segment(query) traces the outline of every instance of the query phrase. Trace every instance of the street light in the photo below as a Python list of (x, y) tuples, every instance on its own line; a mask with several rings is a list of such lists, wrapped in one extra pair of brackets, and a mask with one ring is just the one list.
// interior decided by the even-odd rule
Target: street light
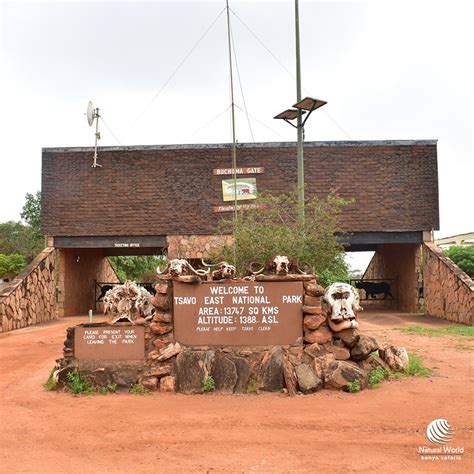
[[(298, 130), (297, 150), (298, 188), (298, 211), (300, 219), (304, 222), (304, 164), (303, 151), (304, 129), (305, 124), (313, 111), (327, 104), (326, 101), (321, 100), (310, 97), (306, 97), (293, 105), (293, 109), (288, 109), (275, 116), (274, 119), (278, 119), (283, 120)], [(290, 121), (297, 119), (297, 123), (296, 125)], [(307, 114), (304, 120), (302, 118), (307, 112)]]

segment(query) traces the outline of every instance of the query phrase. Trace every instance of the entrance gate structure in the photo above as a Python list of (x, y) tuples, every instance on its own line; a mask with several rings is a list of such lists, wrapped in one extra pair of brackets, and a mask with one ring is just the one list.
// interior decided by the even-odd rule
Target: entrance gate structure
[[(149, 255), (166, 253), (171, 257), (194, 259), (207, 257), (224, 243), (231, 243), (231, 237), (218, 235), (219, 221), (233, 210), (224, 191), (231, 163), (231, 144), (211, 144), (207, 145), (177, 145), (105, 147), (99, 149), (100, 168), (91, 168), (93, 148), (44, 148), (42, 154), (42, 229), (49, 237), (50, 245), (58, 250), (60, 263), (58, 295), (60, 315), (83, 314), (94, 305), (94, 281), (119, 281), (104, 257), (112, 255)], [(365, 278), (396, 280), (398, 289), (397, 308), (404, 311), (417, 311), (419, 254), (422, 243), (431, 239), (431, 230), (439, 228), (437, 158), (436, 140), (391, 141), (306, 142), (305, 151), (306, 195), (323, 197), (333, 190), (346, 199), (354, 199), (355, 203), (342, 211), (342, 226), (347, 233), (344, 242), (348, 251), (376, 251)], [(251, 206), (254, 192), (268, 191), (279, 194), (291, 191), (297, 177), (296, 144), (292, 142), (239, 144), (237, 149), (239, 188), (248, 190), (239, 205)]]

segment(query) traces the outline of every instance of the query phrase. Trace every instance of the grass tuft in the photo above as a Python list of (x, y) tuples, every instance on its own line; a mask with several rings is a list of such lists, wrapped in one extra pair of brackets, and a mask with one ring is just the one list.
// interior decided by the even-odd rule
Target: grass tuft
[(377, 368), (373, 370), (369, 373), (368, 380), (368, 387), (372, 389), (375, 388), (379, 387), (380, 383), (384, 380), (389, 376), (389, 372), (385, 369), (382, 367), (377, 367)]
[(361, 386), (360, 381), (356, 379), (357, 380), (355, 380), (346, 384), (346, 388), (349, 393), (356, 393), (361, 391)]
[(423, 365), (423, 362), (421, 357), (412, 353), (409, 353), (409, 363), (405, 373), (409, 376), (422, 377), (428, 377), (432, 375), (433, 371)]
[(449, 326), (442, 328), (429, 328), (415, 325), (396, 329), (401, 332), (409, 334), (416, 334), (424, 336), (433, 337), (452, 336), (456, 336), (472, 338), (474, 339), (474, 326)]
[(211, 392), (215, 390), (215, 382), (212, 376), (210, 374), (206, 379), (203, 385), (203, 389), (204, 393), (208, 393)]
[(151, 393), (152, 392), (139, 383), (134, 383), (136, 384), (132, 384), (129, 389), (129, 393), (137, 395), (147, 395)]
[(77, 369), (67, 374), (68, 381), (67, 385), (71, 392), (75, 395), (91, 395), (94, 391), (94, 387), (92, 383), (87, 380), (83, 379)]

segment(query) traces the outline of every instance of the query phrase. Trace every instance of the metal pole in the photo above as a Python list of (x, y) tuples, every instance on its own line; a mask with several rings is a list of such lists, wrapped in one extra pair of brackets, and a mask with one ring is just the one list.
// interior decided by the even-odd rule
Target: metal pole
[[(298, 194), (298, 215), (301, 222), (304, 222), (304, 203), (305, 199), (304, 194), (304, 167), (303, 144), (303, 134), (302, 113), (301, 110), (297, 118), (297, 170), (298, 182), (297, 186)], [(296, 72), (297, 94), (297, 102), (301, 101), (301, 75), (300, 52), (299, 16), (299, 9), (298, 0), (295, 0), (295, 23), (296, 45)]]
[(236, 262), (236, 246), (235, 237), (237, 214), (237, 170), (236, 147), (235, 117), (234, 97), (233, 78), (233, 67), (232, 62), (231, 41), (230, 26), (229, 5), (228, 0), (226, 0), (227, 25), (229, 58), (230, 76), (231, 102), (232, 131), (232, 166), (233, 174), (234, 196), (233, 224), (234, 244), (234, 266)]

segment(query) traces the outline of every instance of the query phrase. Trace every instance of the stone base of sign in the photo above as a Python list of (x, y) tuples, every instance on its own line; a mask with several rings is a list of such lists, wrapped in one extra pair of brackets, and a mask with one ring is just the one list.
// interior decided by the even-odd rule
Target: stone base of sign
[[(173, 294), (173, 279), (162, 279), (156, 285), (157, 311), (151, 321), (139, 320), (137, 324), (144, 327), (144, 359), (136, 361), (79, 360), (74, 353), (74, 327), (68, 329), (64, 349), (64, 358), (58, 361), (58, 368), (64, 372), (75, 368), (98, 387), (113, 383), (125, 388), (138, 383), (149, 390), (190, 394), (204, 393), (212, 388), (218, 393), (257, 393), (263, 391), (287, 391), (291, 396), (298, 392), (309, 394), (324, 388), (334, 390), (347, 390), (349, 382), (358, 381), (361, 388), (366, 386), (370, 371), (378, 367), (390, 367), (391, 359), (383, 360), (385, 352), (374, 338), (359, 334), (358, 329), (349, 329), (333, 334), (319, 302), (325, 290), (314, 280), (304, 281), (303, 328), (305, 338), (296, 344), (265, 347), (230, 346), (226, 347), (206, 346), (184, 346), (174, 339), (172, 308)], [(379, 358), (372, 353), (381, 348)], [(58, 379), (66, 380), (64, 375)]]

